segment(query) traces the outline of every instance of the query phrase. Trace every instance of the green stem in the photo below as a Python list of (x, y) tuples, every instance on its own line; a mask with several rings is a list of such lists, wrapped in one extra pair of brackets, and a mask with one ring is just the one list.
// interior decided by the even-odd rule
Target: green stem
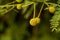
[(6, 10), (6, 12), (1, 13), (4, 14), (10, 11), (14, 8), (14, 6), (8, 10)]
[[(0, 7), (7, 7), (12, 6), (16, 6), (18, 4), (7, 5), (8, 4), (4, 5), (0, 5)], [(22, 5), (22, 7), (25, 7), (30, 5), (34, 3), (35, 2), (31, 2), (28, 4)], [(10, 3), (9, 2), (9, 4), (10, 4)]]
[(18, 10), (14, 9), (12, 10), (16, 11), (18, 14)]
[(13, 6), (15, 5), (8, 5), (14, 3), (17, 1), (13, 1), (13, 2), (8, 3), (4, 5), (0, 5), (0, 7), (2, 7), (3, 8), (4, 7), (8, 7)]
[(39, 17), (40, 17), (42, 9), (43, 9), (44, 5), (44, 3), (43, 3), (39, 13), (38, 16)]
[(6, 4), (6, 5), (11, 4), (17, 2), (15, 1), (11, 2)]
[(49, 7), (48, 3), (44, 2), (48, 7)]
[(35, 14), (36, 8), (36, 4), (34, 2), (34, 11), (33, 18), (35, 18)]
[(14, 5), (0, 5), (0, 7), (6, 7), (15, 6), (17, 5), (12, 4)]
[(51, 5), (56, 4), (59, 8), (60, 6), (60, 5), (55, 3), (46, 3)]
[(34, 2), (29, 2), (31, 3), (28, 3), (24, 5), (22, 5), (22, 7), (26, 7), (32, 4), (34, 4)]

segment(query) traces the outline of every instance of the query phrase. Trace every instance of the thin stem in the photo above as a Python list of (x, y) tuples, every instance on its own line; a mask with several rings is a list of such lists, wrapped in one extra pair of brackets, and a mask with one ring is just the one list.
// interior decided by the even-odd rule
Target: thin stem
[(60, 5), (55, 3), (46, 3), (49, 4), (55, 4), (60, 7)]
[(8, 10), (6, 10), (6, 12), (1, 13), (4, 14), (10, 11), (14, 8), (14, 6)]
[(0, 7), (6, 7), (13, 6), (17, 6), (13, 4), (14, 5), (0, 5)]
[(49, 7), (48, 3), (44, 2), (48, 7)]
[(13, 1), (13, 2), (8, 3), (4, 5), (1, 5), (0, 7), (3, 7), (1, 8), (6, 7), (9, 6), (7, 7), (13, 6), (15, 5), (8, 5), (14, 3), (17, 1)]
[(33, 18), (35, 18), (35, 14), (36, 8), (36, 4), (34, 2), (34, 11)]
[(39, 13), (38, 16), (39, 17), (40, 17), (42, 9), (43, 9), (44, 3), (43, 3)]
[(35, 2), (31, 2), (29, 3), (21, 6), (24, 7), (25, 7), (30, 5), (34, 3)]
[(11, 4), (17, 2), (15, 1), (11, 2), (6, 4), (6, 5)]
[(18, 10), (14, 9), (12, 10), (16, 11), (18, 14)]
[[(10, 5), (6, 4), (7, 5), (0, 5), (0, 7), (5, 7), (16, 6), (18, 4), (14, 4)], [(34, 3), (35, 2), (30, 2), (30, 3), (23, 5), (22, 6), (22, 7), (26, 7)], [(9, 2), (9, 4), (10, 4), (10, 3)]]

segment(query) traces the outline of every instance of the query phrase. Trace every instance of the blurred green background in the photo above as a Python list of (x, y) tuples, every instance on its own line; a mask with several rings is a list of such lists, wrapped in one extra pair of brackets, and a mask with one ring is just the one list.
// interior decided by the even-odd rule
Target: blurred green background
[[(51, 14), (47, 11), (44, 10), (45, 7), (47, 7), (45, 4), (40, 17), (41, 18), (41, 22), (36, 26), (34, 27), (29, 24), (29, 20), (33, 17), (33, 5), (29, 5), (31, 6), (28, 6), (19, 10), (17, 10), (15, 7), (14, 9), (18, 11), (18, 12), (17, 12), (13, 10), (12, 10), (6, 14), (1, 16), (0, 17), (0, 40), (60, 40), (60, 33), (51, 32), (49, 20), (51, 19), (52, 14)], [(44, 0), (33, 0), (39, 3), (36, 5), (36, 16), (37, 16), (41, 7), (42, 3)], [(3, 5), (10, 2), (15, 1), (13, 0), (0, 0), (0, 5)], [(47, 0), (47, 1), (55, 3), (57, 3), (58, 0)], [(29, 1), (34, 1), (32, 0), (22, 0), (21, 4), (22, 3)]]

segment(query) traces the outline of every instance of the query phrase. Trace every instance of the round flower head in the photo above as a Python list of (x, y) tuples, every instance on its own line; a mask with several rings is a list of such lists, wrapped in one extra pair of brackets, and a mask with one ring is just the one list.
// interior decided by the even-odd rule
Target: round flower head
[(16, 8), (17, 6), (17, 9), (21, 9), (22, 8), (22, 4), (17, 4)]
[(33, 19), (30, 19), (30, 25), (35, 26), (36, 26), (37, 22), (35, 18), (31, 18)]
[(55, 11), (55, 7), (51, 6), (49, 8), (49, 12), (52, 13), (56, 12)]
[(21, 2), (23, 1), (21, 0), (16, 0), (16, 2), (20, 3)]

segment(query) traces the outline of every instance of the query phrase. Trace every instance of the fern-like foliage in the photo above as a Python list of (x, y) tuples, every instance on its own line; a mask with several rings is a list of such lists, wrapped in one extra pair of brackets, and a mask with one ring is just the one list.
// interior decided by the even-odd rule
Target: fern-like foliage
[(52, 28), (52, 33), (55, 29), (55, 31), (59, 30), (56, 28), (58, 28), (60, 21), (59, 23), (60, 19), (60, 8), (56, 8), (56, 10), (53, 16), (52, 15), (52, 19), (50, 21), (51, 26), (50, 24), (51, 27), (49, 28)]

